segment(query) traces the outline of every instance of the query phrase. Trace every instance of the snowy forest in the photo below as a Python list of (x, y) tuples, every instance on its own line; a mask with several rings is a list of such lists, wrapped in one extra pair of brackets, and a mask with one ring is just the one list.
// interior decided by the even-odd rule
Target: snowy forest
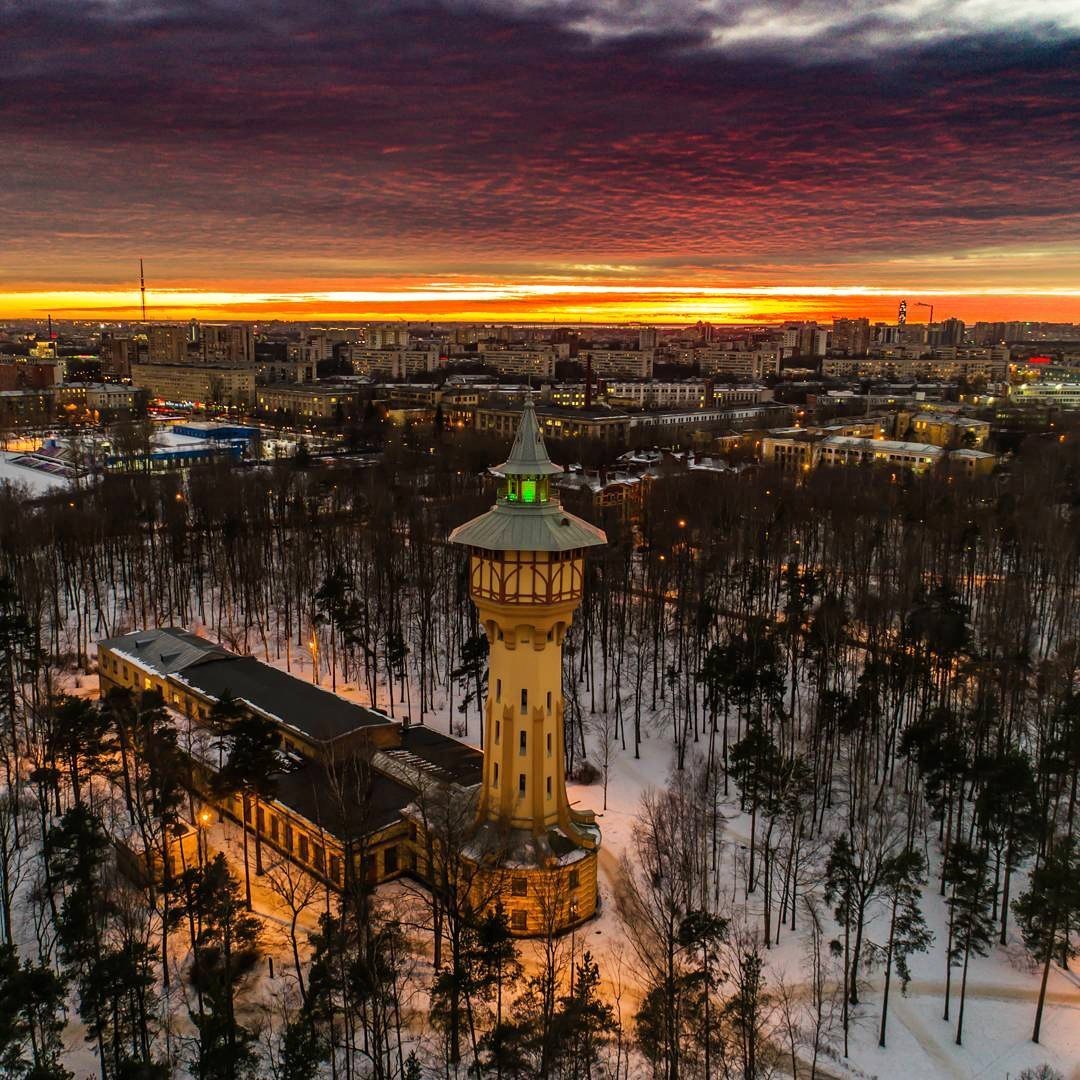
[[(571, 934), (517, 942), (498, 912), (479, 913), (451, 874), (429, 891), (405, 883), (372, 890), (359, 880), (338, 897), (284, 863), (250, 867), (246, 849), (218, 823), (217, 855), (189, 868), (166, 890), (136, 883), (118, 867), (114, 838), (135, 833), (153, 850), (192, 812), (174, 727), (160, 698), (98, 700), (95, 641), (140, 627), (182, 626), (372, 706), (480, 744), (487, 648), (468, 599), (462, 554), (445, 543), (449, 530), (492, 503), (499, 444), (462, 435), (423, 451), (393, 442), (374, 468), (294, 460), (265, 468), (209, 467), (182, 473), (107, 476), (97, 487), (31, 501), (11, 487), (0, 490), (0, 1072), (9, 1077), (398, 1080), (424, 1077), (691, 1078), (1074, 1075), (1080, 1056), (1080, 984), (1069, 969), (1080, 942), (1080, 442), (1028, 440), (1007, 469), (983, 480), (867, 469), (676, 471), (648, 482), (633, 509), (597, 512), (581, 492), (564, 492), (566, 506), (606, 530), (609, 544), (590, 556), (584, 601), (564, 651), (566, 749), (573, 799), (599, 814), (602, 915)], [(254, 753), (232, 771), (234, 785), (272, 795), (270, 772)], [(572, 448), (551, 446), (554, 460), (571, 461)]]

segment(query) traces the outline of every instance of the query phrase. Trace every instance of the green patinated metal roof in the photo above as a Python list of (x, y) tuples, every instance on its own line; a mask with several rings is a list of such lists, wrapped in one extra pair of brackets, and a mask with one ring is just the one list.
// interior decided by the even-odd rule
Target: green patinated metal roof
[(450, 542), (491, 551), (538, 551), (561, 552), (606, 544), (606, 535), (602, 530), (565, 511), (557, 502), (532, 505), (513, 505), (501, 501), (490, 511), (451, 531)]
[[(460, 526), (450, 533), (450, 542), (489, 551), (531, 551), (564, 552), (605, 544), (607, 540), (603, 531), (563, 509), (555, 495), (542, 502), (511, 501), (501, 494), (495, 506), (488, 512)], [(508, 462), (494, 470), (503, 476), (539, 478), (561, 472), (562, 468), (549, 460), (531, 400), (527, 399)]]
[(541, 476), (562, 473), (564, 469), (550, 460), (536, 417), (534, 406), (531, 397), (527, 397), (510, 455), (505, 463), (496, 467), (495, 471), (501, 475)]

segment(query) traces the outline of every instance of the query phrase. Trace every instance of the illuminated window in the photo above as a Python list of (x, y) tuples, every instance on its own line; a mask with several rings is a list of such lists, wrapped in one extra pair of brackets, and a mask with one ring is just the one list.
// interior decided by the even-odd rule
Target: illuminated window
[(528, 503), (533, 503), (537, 501), (537, 483), (534, 479), (522, 480), (521, 489), (521, 501)]

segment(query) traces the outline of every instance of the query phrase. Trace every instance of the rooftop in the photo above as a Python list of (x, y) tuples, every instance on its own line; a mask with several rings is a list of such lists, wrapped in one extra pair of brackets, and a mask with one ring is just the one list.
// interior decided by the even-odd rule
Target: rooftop
[(99, 644), (144, 669), (163, 678), (169, 676), (216, 700), (227, 693), (250, 706), (255, 712), (314, 741), (330, 742), (359, 728), (392, 723), (389, 718), (378, 712), (365, 708), (249, 656), (240, 656), (206, 639), (179, 628), (170, 627), (136, 632), (103, 641)]
[(311, 761), (294, 770), (275, 777), (275, 798), (279, 802), (325, 830), (339, 840), (366, 835), (380, 830), (401, 819), (401, 811), (415, 798), (415, 792), (398, 781), (361, 763), (355, 768), (347, 765), (336, 773), (323, 764)]
[(822, 445), (841, 447), (845, 446), (854, 449), (923, 454), (929, 456), (939, 456), (944, 453), (943, 448), (935, 445), (891, 440), (864, 438), (835, 435), (823, 440)]
[(220, 698), (226, 693), (246, 703), (255, 711), (281, 725), (318, 742), (330, 742), (360, 728), (392, 723), (388, 717), (350, 702), (339, 696), (251, 657), (228, 655), (204, 662), (184, 671), (182, 680), (210, 697)]
[(215, 643), (180, 628), (166, 627), (140, 631), (101, 641), (99, 645), (131, 658), (140, 666), (162, 677), (182, 671), (194, 665), (211, 659), (230, 658), (234, 655)]

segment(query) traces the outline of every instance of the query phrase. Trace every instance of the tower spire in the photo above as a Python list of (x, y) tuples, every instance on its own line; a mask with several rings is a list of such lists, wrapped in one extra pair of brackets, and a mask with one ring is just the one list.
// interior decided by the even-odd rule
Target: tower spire
[(550, 460), (537, 418), (531, 394), (526, 397), (522, 414), (508, 459), (494, 470), (502, 475), (532, 476), (547, 476), (564, 472), (562, 468)]

